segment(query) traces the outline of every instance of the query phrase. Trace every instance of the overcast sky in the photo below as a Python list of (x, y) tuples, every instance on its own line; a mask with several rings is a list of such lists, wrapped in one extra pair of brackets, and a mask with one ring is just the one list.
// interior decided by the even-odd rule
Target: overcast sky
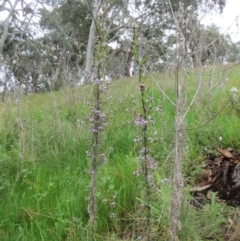
[(238, 24), (240, 25), (240, 0), (227, 0), (227, 2), (222, 14), (214, 14), (210, 16), (206, 16), (203, 20), (202, 23), (210, 25), (213, 23), (220, 27), (222, 33), (229, 33), (231, 36), (233, 41), (238, 42), (236, 41), (240, 41), (240, 26), (238, 26)]

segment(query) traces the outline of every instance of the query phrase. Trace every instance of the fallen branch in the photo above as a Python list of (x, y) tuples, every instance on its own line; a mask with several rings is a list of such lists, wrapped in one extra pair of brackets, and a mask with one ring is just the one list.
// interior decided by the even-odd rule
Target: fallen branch
[(199, 193), (199, 191), (203, 191), (209, 188), (209, 186), (210, 188), (212, 184), (207, 184), (209, 185), (201, 186), (195, 186), (190, 188), (190, 192), (194, 192), (198, 191)]
[(222, 149), (218, 146), (216, 146), (216, 150), (225, 157), (229, 159), (234, 159), (233, 153), (232, 155), (228, 150), (223, 149), (225, 150)]

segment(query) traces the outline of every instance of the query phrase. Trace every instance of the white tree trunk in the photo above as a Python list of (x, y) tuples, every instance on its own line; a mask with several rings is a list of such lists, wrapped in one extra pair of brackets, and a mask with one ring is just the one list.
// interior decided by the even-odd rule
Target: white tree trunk
[(5, 22), (3, 28), (3, 33), (0, 40), (0, 56), (2, 56), (2, 54), (5, 42), (7, 38), (8, 34), (9, 22), (9, 17)]
[[(7, 18), (4, 22), (3, 27), (3, 32), (0, 39), (0, 57), (2, 57), (3, 48), (8, 35), (8, 31), (10, 22), (10, 19), (13, 13), (14, 12), (17, 5), (20, 0), (15, 0), (14, 5), (13, 3), (11, 10), (10, 8), (9, 13)], [(0, 9), (1, 10), (0, 12), (5, 10), (5, 6), (6, 2), (4, 2)]]
[(95, 36), (96, 32), (96, 24), (99, 7), (101, 6), (101, 0), (95, 0), (94, 5), (94, 9), (92, 13), (92, 23), (90, 28), (88, 41), (87, 50), (86, 59), (85, 72), (87, 76), (90, 72), (91, 72), (93, 64), (94, 45)]

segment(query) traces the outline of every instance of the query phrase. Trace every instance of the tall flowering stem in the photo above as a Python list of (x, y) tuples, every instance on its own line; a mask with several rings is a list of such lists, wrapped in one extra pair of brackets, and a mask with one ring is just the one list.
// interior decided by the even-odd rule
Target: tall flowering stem
[[(94, 233), (96, 229), (96, 212), (97, 208), (96, 201), (96, 177), (97, 167), (99, 152), (100, 139), (99, 132), (102, 129), (103, 125), (101, 116), (102, 114), (100, 108), (100, 83), (96, 82), (94, 86), (94, 106), (92, 109), (92, 111), (90, 119), (89, 119), (91, 123), (90, 128), (90, 132), (92, 132), (91, 151), (91, 157), (89, 175), (90, 173), (90, 187), (88, 201), (88, 205), (89, 223), (91, 230), (92, 228), (91, 232)], [(97, 72), (99, 76), (99, 70)], [(97, 67), (100, 68), (100, 66)]]
[(133, 54), (136, 60), (137, 58), (138, 60), (139, 74), (138, 78), (140, 91), (141, 95), (141, 104), (142, 114), (139, 114), (137, 118), (135, 120), (135, 125), (139, 126), (142, 130), (142, 146), (140, 154), (141, 154), (141, 166), (143, 174), (145, 187), (144, 195), (143, 199), (145, 200), (146, 206), (145, 208), (146, 212), (146, 219), (145, 228), (146, 236), (146, 240), (149, 241), (151, 240), (150, 234), (151, 218), (151, 190), (150, 179), (148, 162), (149, 158), (148, 151), (148, 126), (147, 115), (148, 110), (146, 100), (146, 87), (143, 81), (144, 77), (144, 75), (143, 68), (146, 61), (146, 56), (140, 57), (137, 50), (137, 45), (136, 30), (134, 27), (133, 49)]
[(102, 77), (102, 64), (107, 55), (106, 53), (105, 34), (104, 36), (105, 30), (103, 22), (99, 16), (98, 22), (97, 23), (98, 35), (95, 41), (94, 64), (95, 66), (90, 77), (91, 81), (94, 85), (93, 95), (94, 99), (94, 103), (92, 109), (91, 115), (89, 119), (90, 123), (90, 129), (89, 129), (92, 134), (91, 149), (91, 157), (89, 165), (89, 170), (90, 180), (88, 202), (89, 225), (91, 238), (93, 241), (96, 230), (97, 224), (97, 211), (96, 188), (96, 176), (100, 163), (101, 157), (100, 153), (101, 135), (101, 131), (103, 131), (105, 126), (105, 116), (102, 112), (101, 107), (101, 93), (104, 88), (101, 88), (103, 83), (101, 79)]

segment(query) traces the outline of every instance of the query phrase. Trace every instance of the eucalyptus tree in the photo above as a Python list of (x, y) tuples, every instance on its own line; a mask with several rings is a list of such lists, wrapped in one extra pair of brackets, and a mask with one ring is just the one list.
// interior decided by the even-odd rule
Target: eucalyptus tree
[(234, 46), (235, 45), (232, 41), (230, 36), (228, 35), (221, 34), (218, 27), (214, 25), (199, 30), (197, 36), (192, 42), (191, 45), (194, 49), (193, 44), (195, 47), (195, 52), (197, 45), (200, 50), (200, 46), (203, 46), (201, 53), (201, 62), (203, 65), (207, 64), (211, 64), (215, 62), (221, 64), (227, 61), (231, 61), (232, 62), (236, 61), (237, 56), (237, 52), (238, 52)]
[[(91, 5), (87, 0), (89, 9), (91, 10), (91, 15), (92, 21), (91, 26), (88, 37), (88, 42), (86, 60), (85, 70), (86, 74), (92, 73), (91, 72), (93, 65), (94, 39), (95, 40), (99, 34), (97, 29), (96, 24), (99, 18), (106, 23), (106, 29), (104, 38), (105, 38), (107, 44), (111, 43), (115, 41), (119, 40), (120, 35), (124, 34), (134, 21), (134, 17), (131, 16), (130, 5), (130, 0), (105, 1), (99, 0), (94, 0)], [(119, 51), (116, 52), (119, 53)]]
[(24, 86), (26, 92), (31, 91), (31, 92), (55, 90), (66, 84), (75, 84), (80, 81), (81, 73), (85, 59), (87, 37), (90, 25), (89, 13), (87, 7), (80, 1), (68, 0), (70, 1), (54, 1), (46, 3), (45, 1), (39, 2), (37, 6), (27, 5), (22, 2), (21, 15), (13, 20), (9, 26), (9, 31), (4, 42), (3, 52), (5, 60), (8, 60), (9, 71), (14, 77), (15, 84)]
[(188, 51), (191, 51), (194, 45), (194, 41), (196, 41), (196, 31), (200, 31), (203, 28), (201, 24), (201, 15), (208, 13), (211, 11), (222, 11), (225, 5), (225, 0), (214, 0), (210, 1), (198, 0), (199, 1), (191, 0), (186, 0), (182, 1), (172, 0), (161, 1), (153, 0), (135, 0), (135, 5), (139, 12), (146, 11), (148, 16), (143, 27), (143, 34), (147, 41), (149, 50), (147, 66), (149, 70), (162, 70), (167, 62), (168, 63), (174, 57), (170, 54), (176, 44), (176, 34), (177, 30), (173, 15), (181, 10), (183, 13), (181, 23), (179, 20), (178, 26), (183, 30), (181, 36), (187, 40), (187, 45)]
[(83, 66), (85, 61), (87, 37), (91, 22), (89, 18), (90, 14), (87, 7), (82, 1), (70, 0), (68, 1), (60, 1), (50, 10), (43, 5), (43, 7), (40, 12), (41, 14), (40, 26), (44, 34), (42, 38), (42, 42), (47, 49), (44, 53), (48, 53), (49, 57), (52, 56), (49, 60), (51, 65), (51, 73), (48, 73), (48, 78), (51, 77), (53, 83), (52, 88), (56, 90), (54, 82), (59, 87), (67, 81), (71, 84), (79, 83), (81, 79)]
[(8, 69), (8, 65), (4, 58), (3, 53), (4, 48), (7, 37), (8, 39), (9, 31), (9, 26), (12, 19), (14, 19), (14, 18), (16, 11), (17, 4), (21, 1), (17, 0), (15, 0), (15, 1), (12, 6), (11, 2), (4, 0), (0, 6), (0, 13), (2, 12), (6, 12), (7, 10), (7, 16), (4, 21), (1, 22), (0, 31), (0, 36), (1, 34), (0, 41), (0, 71), (1, 75), (0, 84), (2, 96), (2, 100), (4, 100), (6, 92), (7, 86), (7, 80), (9, 79), (10, 75), (10, 73)]
[(4, 73), (1, 77), (1, 81), (4, 87), (3, 100), (5, 95), (6, 90), (11, 88), (12, 86), (16, 84), (16, 80), (13, 76), (16, 69), (16, 63), (20, 62), (18, 58), (23, 52), (24, 45), (23, 42), (31, 41), (33, 38), (33, 29), (34, 23), (33, 19), (36, 15), (36, 9), (37, 5), (36, 2), (29, 3), (22, 0), (17, 0), (13, 2), (4, 0), (0, 7), (0, 12), (4, 13), (5, 19), (2, 20), (1, 25), (0, 49), (1, 63), (1, 72), (4, 68)]
[(15, 18), (16, 14), (16, 8), (20, 0), (15, 0), (15, 1), (12, 6), (11, 1), (4, 0), (2, 4), (0, 6), (0, 12), (8, 11), (7, 12), (7, 16), (5, 20), (1, 23), (1, 30), (0, 47), (0, 54), (2, 55), (4, 45), (6, 40), (8, 36), (8, 33), (10, 22)]

